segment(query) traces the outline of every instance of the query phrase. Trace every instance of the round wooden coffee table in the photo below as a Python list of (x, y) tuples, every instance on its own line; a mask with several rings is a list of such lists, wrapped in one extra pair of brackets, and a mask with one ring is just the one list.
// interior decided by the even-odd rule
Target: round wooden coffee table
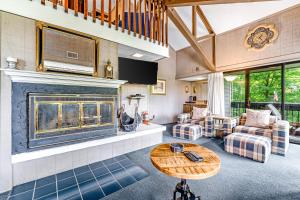
[(200, 155), (204, 160), (201, 162), (193, 162), (188, 159), (183, 153), (173, 153), (170, 149), (170, 144), (162, 144), (154, 148), (151, 152), (151, 161), (154, 166), (160, 171), (167, 175), (174, 177), (180, 178), (181, 182), (177, 184), (173, 196), (173, 200), (177, 199), (176, 195), (178, 191), (181, 195), (180, 200), (189, 200), (200, 199), (200, 197), (196, 197), (190, 190), (186, 182), (187, 179), (199, 180), (200, 179), (205, 179), (215, 175), (219, 172), (221, 164), (220, 158), (217, 154), (210, 150), (206, 148), (196, 144), (184, 143), (180, 143), (184, 145), (184, 151), (193, 151)]

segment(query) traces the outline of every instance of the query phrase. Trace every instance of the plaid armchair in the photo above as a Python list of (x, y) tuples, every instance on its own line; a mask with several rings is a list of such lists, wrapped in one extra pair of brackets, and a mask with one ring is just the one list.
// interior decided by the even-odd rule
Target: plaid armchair
[(216, 137), (216, 125), (218, 124), (217, 122), (218, 120), (220, 125), (223, 126), (218, 129), (222, 129), (224, 136), (226, 136), (232, 133), (233, 133), (233, 128), (237, 126), (238, 120), (237, 118), (227, 117), (211, 116), (209, 116), (205, 118), (205, 130), (204, 135), (207, 137)]
[(238, 124), (234, 129), (235, 132), (244, 133), (263, 136), (270, 138), (272, 141), (272, 153), (280, 155), (285, 156), (288, 149), (289, 143), (289, 121), (279, 120), (274, 116), (270, 116), (270, 123), (268, 128), (251, 127), (245, 126), (246, 119), (246, 115), (244, 112), (240, 118)]

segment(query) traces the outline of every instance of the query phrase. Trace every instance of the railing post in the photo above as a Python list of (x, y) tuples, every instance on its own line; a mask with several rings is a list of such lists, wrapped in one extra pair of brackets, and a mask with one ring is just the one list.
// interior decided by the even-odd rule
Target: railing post
[(119, 11), (118, 13), (119, 9), (119, 0), (116, 0), (115, 3), (115, 30), (118, 30), (119, 24)]
[(125, 30), (125, 0), (122, 0), (122, 32), (126, 31)]
[(111, 1), (113, 0), (109, 0), (109, 6), (108, 10), (109, 8), (108, 13), (108, 20), (109, 28), (111, 28), (111, 22), (112, 24), (111, 19), (111, 12), (112, 6), (112, 2)]
[(78, 0), (74, 0), (74, 6), (75, 16), (78, 16)]
[(101, 0), (101, 25), (104, 25), (104, 0)]
[(136, 36), (136, 0), (134, 0), (133, 6), (134, 8), (134, 14), (133, 18), (134, 22), (133, 21), (134, 27), (133, 26), (134, 31), (134, 36)]
[(88, 0), (85, 0), (84, 3), (84, 19), (87, 19), (88, 13)]
[(93, 0), (93, 5), (92, 12), (93, 22), (96, 22), (96, 0)]
[(57, 9), (57, 0), (53, 0), (53, 8), (56, 9)]
[(146, 9), (147, 5), (147, 0), (144, 0), (144, 40), (146, 40), (146, 39), (147, 33), (146, 35), (147, 29), (147, 7)]
[(131, 30), (131, 0), (128, 0), (128, 10), (127, 19), (128, 23), (127, 21), (128, 28), (126, 29), (128, 29), (128, 33), (130, 36)]
[(64, 4), (65, 12), (68, 13), (68, 0), (64, 0)]

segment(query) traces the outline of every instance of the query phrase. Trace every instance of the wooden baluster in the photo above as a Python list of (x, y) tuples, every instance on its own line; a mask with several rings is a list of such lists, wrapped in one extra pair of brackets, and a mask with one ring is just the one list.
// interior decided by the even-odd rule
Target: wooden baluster
[(111, 28), (111, 22), (112, 24), (111, 19), (111, 14), (112, 4), (111, 0), (109, 0), (109, 7), (108, 16), (108, 20), (109, 28)]
[(128, 20), (127, 18), (128, 24), (128, 34), (130, 34), (131, 30), (131, 0), (128, 0), (128, 16), (127, 14), (128, 18), (127, 16)]
[(96, 22), (96, 0), (93, 0), (93, 6), (92, 10), (93, 8), (92, 12), (93, 22)]
[(143, 0), (139, 0), (138, 3), (138, 11), (139, 9), (138, 14), (138, 19), (139, 33), (139, 38), (141, 38), (142, 32), (142, 21), (141, 6), (141, 1)]
[(104, 0), (101, 0), (101, 25), (104, 25)]
[(118, 5), (119, 1), (118, 3), (119, 0), (116, 0), (115, 3), (115, 29), (118, 30), (119, 16), (118, 11), (119, 7), (118, 9), (119, 6)]
[(64, 0), (64, 4), (65, 12), (68, 13), (68, 0)]
[(153, 9), (153, 42), (155, 43), (157, 38), (156, 29), (157, 20), (156, 19), (157, 15), (156, 17), (157, 11), (156, 13), (157, 9), (157, 5), (155, 0), (154, 2)]
[(167, 48), (168, 46), (168, 7), (165, 7), (166, 18), (165, 27), (165, 42)]
[(151, 0), (148, 0), (148, 16), (149, 20), (148, 18), (149, 22), (149, 28), (148, 26), (149, 34), (149, 40), (151, 43), (152, 39), (152, 11), (151, 4)]
[(57, 2), (58, 4), (57, 0), (53, 0), (53, 8), (56, 9), (57, 9)]
[(165, 16), (165, 8), (163, 4), (162, 7), (162, 20), (161, 27), (161, 31), (162, 45), (164, 46), (165, 45), (164, 40), (165, 35), (164, 34), (165, 20), (164, 22)]
[(122, 0), (122, 32), (126, 31), (125, 30), (125, 0)]
[(88, 0), (85, 0), (84, 3), (84, 19), (87, 19), (88, 13)]
[(157, 22), (157, 33), (158, 43), (160, 46), (161, 38), (161, 33), (160, 35), (161, 29), (160, 25), (161, 23), (161, 15), (160, 6), (160, 2), (158, 2), (157, 7), (157, 13), (158, 17)]
[(133, 16), (134, 24), (134, 36), (136, 36), (136, 0), (134, 0), (134, 5), (133, 3), (134, 11), (134, 18)]
[(144, 16), (143, 14), (144, 18), (144, 40), (146, 40), (147, 34), (147, 7), (146, 9), (147, 5), (147, 0), (144, 0)]
[(41, 4), (44, 5), (45, 5), (45, 0), (41, 0)]
[(74, 0), (74, 6), (75, 16), (78, 16), (78, 0)]

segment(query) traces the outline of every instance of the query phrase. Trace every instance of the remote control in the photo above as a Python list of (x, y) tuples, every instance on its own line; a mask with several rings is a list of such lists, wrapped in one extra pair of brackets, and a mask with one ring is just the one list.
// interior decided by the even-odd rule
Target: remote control
[(194, 162), (199, 162), (203, 161), (203, 158), (195, 152), (191, 151), (188, 151), (184, 152), (184, 155), (190, 160)]

